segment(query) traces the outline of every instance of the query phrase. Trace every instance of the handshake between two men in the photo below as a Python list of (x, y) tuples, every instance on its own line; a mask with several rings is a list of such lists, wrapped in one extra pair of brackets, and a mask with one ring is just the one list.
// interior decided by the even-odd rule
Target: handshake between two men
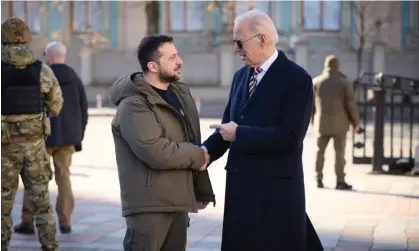
[[(234, 141), (236, 136), (236, 129), (238, 125), (234, 122), (228, 122), (230, 123), (222, 124), (216, 124), (210, 125), (211, 130), (212, 129), (218, 129), (220, 134), (225, 141)], [(205, 162), (203, 166), (198, 170), (201, 171), (205, 171), (207, 168), (210, 162), (211, 158), (208, 152), (208, 150), (203, 144), (201, 147), (205, 152)], [(198, 201), (198, 210), (200, 210), (205, 209), (208, 204), (208, 202), (202, 202)]]
[[(221, 124), (216, 124), (210, 125), (211, 130), (212, 129), (218, 129), (220, 134), (225, 141), (234, 141), (236, 137), (236, 130), (238, 125), (235, 122), (231, 121), (229, 123)], [(207, 149), (203, 144), (201, 147), (205, 152), (205, 164), (198, 170), (201, 171), (205, 171), (210, 161), (210, 156)]]

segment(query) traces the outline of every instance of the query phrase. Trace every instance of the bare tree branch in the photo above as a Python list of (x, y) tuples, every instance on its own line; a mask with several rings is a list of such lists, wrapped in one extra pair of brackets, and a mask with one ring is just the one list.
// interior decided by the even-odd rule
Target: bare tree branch
[(377, 16), (376, 8), (380, 5), (376, 5), (377, 2), (371, 1), (350, 1), (348, 7), (350, 8), (349, 12), (351, 13), (351, 19), (355, 19), (355, 23), (352, 22), (349, 34), (357, 43), (352, 45), (356, 52), (357, 61), (358, 67), (357, 74), (361, 73), (362, 67), (362, 63), (364, 55), (364, 50), (371, 47), (378, 37), (376, 37), (382, 35), (383, 26), (384, 27), (391, 22), (391, 18), (380, 15), (375, 19), (371, 16)]

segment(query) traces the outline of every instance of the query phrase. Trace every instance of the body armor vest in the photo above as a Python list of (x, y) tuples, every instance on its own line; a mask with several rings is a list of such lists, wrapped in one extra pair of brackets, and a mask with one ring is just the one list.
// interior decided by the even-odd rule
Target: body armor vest
[(22, 69), (17, 68), (10, 64), (8, 64), (2, 61), (1, 102), (1, 111), (2, 115), (38, 114), (44, 112), (44, 96), (41, 92), (41, 82), (40, 80), (42, 63), (37, 59), (35, 62)]

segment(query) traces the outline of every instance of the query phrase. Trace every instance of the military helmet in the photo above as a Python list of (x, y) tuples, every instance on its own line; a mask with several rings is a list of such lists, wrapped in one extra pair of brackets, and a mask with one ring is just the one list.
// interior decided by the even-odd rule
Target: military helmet
[(4, 44), (25, 44), (30, 42), (31, 40), (31, 33), (28, 27), (25, 23), (25, 22), (18, 18), (13, 17), (5, 20), (2, 24), (1, 31), (2, 29), (1, 38), (1, 43)]

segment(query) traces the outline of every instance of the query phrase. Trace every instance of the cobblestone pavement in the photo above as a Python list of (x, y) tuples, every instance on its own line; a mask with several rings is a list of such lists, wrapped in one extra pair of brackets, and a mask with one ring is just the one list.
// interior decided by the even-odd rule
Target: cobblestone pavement
[[(365, 174), (370, 170), (369, 166), (351, 166), (351, 147), (347, 148), (347, 181), (354, 185), (355, 191), (347, 192), (334, 190), (335, 180), (333, 169), (334, 156), (330, 145), (327, 152), (325, 167), (325, 189), (316, 189), (314, 179), (315, 143), (313, 133), (309, 132), (306, 139), (304, 156), (306, 183), (307, 211), (315, 226), (327, 251), (350, 251), (385, 250), (390, 251), (419, 250), (419, 177), (383, 176), (374, 176)], [(122, 241), (125, 231), (125, 227), (120, 208), (118, 177), (110, 128), (111, 117), (91, 117), (87, 130), (86, 137), (83, 147), (84, 151), (73, 156), (72, 181), (76, 199), (76, 205), (73, 217), (73, 233), (69, 235), (58, 234), (61, 250), (91, 251), (123, 250)], [(197, 214), (191, 214), (191, 225), (188, 231), (188, 251), (197, 251), (220, 250), (225, 181), (225, 173), (223, 169), (226, 158), (224, 157), (210, 166), (210, 173), (217, 198), (217, 205)], [(39, 250), (40, 246), (35, 236), (13, 234), (10, 250)], [(19, 189), (13, 213), (14, 224), (19, 222), (23, 191)], [(202, 121), (203, 140), (213, 131), (208, 128), (209, 124), (219, 121), (206, 119)], [(55, 183), (51, 182), (51, 195), (54, 205), (57, 191)], [(349, 147), (351, 137), (347, 138)]]

